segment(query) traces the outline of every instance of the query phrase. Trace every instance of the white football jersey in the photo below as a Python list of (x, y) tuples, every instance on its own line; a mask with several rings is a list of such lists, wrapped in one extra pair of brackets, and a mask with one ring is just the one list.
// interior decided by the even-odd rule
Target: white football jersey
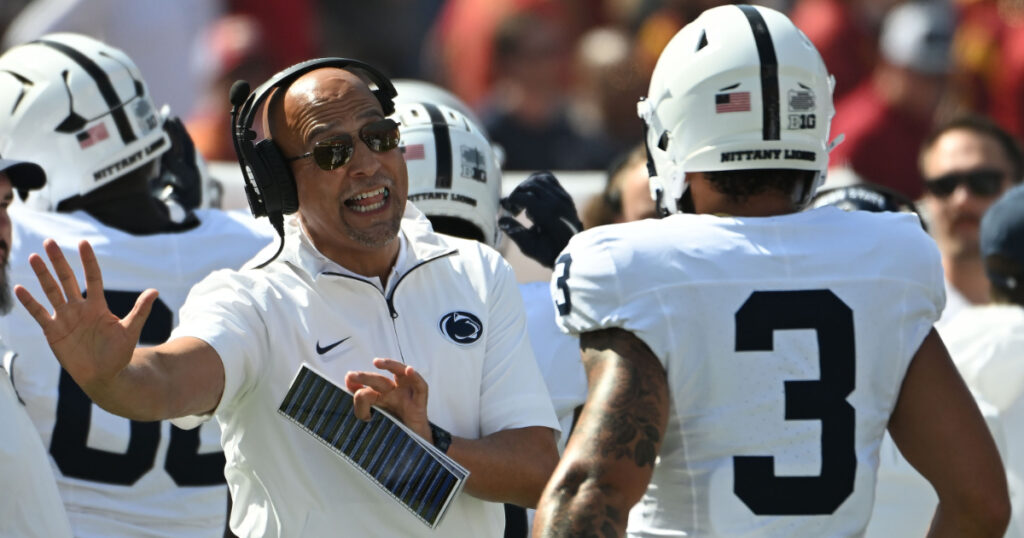
[[(72, 379), (61, 369), (40, 328), (20, 304), (0, 320), (0, 336), (19, 353), (12, 366), (12, 378), (49, 453), (72, 528), (77, 537), (181, 537), (222, 536), (226, 525), (228, 495), (223, 474), (224, 461), (216, 423), (193, 431), (177, 429), (168, 422), (135, 422), (109, 413), (92, 404)], [(136, 236), (105, 226), (82, 211), (69, 214), (36, 212), (19, 206), (9, 210), (14, 226), (10, 266), (12, 282), (22, 284), (43, 304), (48, 304), (26, 259), (32, 251), (43, 254), (42, 241), (49, 236), (57, 240), (84, 290), (85, 283), (77, 247), (81, 239), (91, 242), (102, 270), (106, 298), (111, 311), (122, 317), (130, 311), (141, 291), (153, 287), (161, 293), (142, 332), (140, 344), (156, 344), (165, 341), (178, 321), (178, 311), (192, 285), (216, 269), (240, 266), (272, 240), (272, 229), (258, 225), (251, 216), (211, 210), (196, 211), (201, 225), (181, 233)]]
[(544, 282), (532, 282), (518, 285), (523, 299), (531, 346), (548, 390), (562, 431), (558, 444), (559, 451), (563, 451), (571, 430), (575, 409), (585, 402), (587, 391), (587, 381), (581, 360), (578, 338), (561, 332), (556, 324), (549, 286)]
[(561, 326), (573, 334), (616, 327), (630, 331), (646, 343), (666, 368), (672, 399), (668, 425), (649, 489), (631, 512), (628, 531), (632, 535), (681, 536), (848, 536), (861, 534), (871, 513), (879, 446), (910, 361), (941, 312), (944, 300), (942, 271), (936, 246), (911, 214), (853, 212), (829, 207), (769, 218), (734, 218), (686, 214), (594, 229), (575, 236), (557, 262), (551, 283)]

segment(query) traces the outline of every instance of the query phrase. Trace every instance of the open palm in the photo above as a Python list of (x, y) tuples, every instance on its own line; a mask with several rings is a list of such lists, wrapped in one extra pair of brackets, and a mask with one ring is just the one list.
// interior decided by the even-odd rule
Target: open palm
[(32, 254), (28, 260), (53, 310), (53, 314), (35, 299), (27, 289), (19, 285), (14, 290), (18, 299), (41, 327), (53, 352), (63, 367), (94, 401), (98, 401), (104, 385), (113, 380), (130, 361), (143, 326), (157, 296), (156, 290), (148, 289), (139, 296), (131, 312), (122, 319), (113, 314), (108, 307), (104, 296), (101, 272), (91, 245), (85, 240), (78, 245), (85, 276), (87, 297), (83, 297), (75, 275), (56, 242), (48, 238), (44, 243), (44, 249), (53, 266), (56, 280), (39, 254)]

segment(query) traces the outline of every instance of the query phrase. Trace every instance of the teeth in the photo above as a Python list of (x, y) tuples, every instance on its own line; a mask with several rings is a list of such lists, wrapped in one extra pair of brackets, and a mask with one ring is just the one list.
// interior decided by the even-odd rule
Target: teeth
[(350, 209), (356, 212), (364, 212), (362, 213), (373, 211), (379, 209), (384, 206), (385, 202), (386, 201), (382, 200), (376, 203), (364, 206), (350, 206)]
[(387, 193), (386, 187), (382, 187), (375, 190), (360, 194), (350, 199), (356, 201)]

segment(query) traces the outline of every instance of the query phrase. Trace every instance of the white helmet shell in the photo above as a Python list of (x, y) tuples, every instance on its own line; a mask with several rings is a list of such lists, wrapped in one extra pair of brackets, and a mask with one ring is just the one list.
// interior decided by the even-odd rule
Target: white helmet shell
[(820, 55), (805, 35), (782, 13), (762, 6), (728, 5), (707, 10), (677, 33), (662, 52), (654, 70), (647, 97), (638, 102), (638, 113), (646, 125), (646, 142), (652, 166), (651, 194), (670, 213), (677, 212), (677, 201), (686, 191), (685, 173), (751, 169), (792, 169), (820, 171), (810, 191), (801, 194), (801, 203), (808, 201), (823, 179), (828, 165), (828, 135), (834, 111), (832, 99), (833, 82)]
[(399, 98), (396, 102), (395, 118), (400, 124), (401, 148), (407, 164), (409, 188), (408, 200), (428, 217), (441, 216), (458, 218), (469, 222), (481, 230), (485, 243), (495, 248), (500, 244), (501, 233), (497, 226), (501, 188), (501, 171), (491, 146), (482, 129), (461, 112), (449, 106), (428, 101), (420, 102), (407, 102)]
[(86, 194), (156, 159), (169, 148), (170, 142), (163, 128), (164, 118), (155, 107), (139, 69), (125, 53), (87, 36), (67, 33), (55, 33), (10, 49), (0, 57), (0, 154), (38, 163), (46, 170), (48, 181), (44, 188), (30, 193), (26, 203), (41, 210), (54, 211), (61, 202)]

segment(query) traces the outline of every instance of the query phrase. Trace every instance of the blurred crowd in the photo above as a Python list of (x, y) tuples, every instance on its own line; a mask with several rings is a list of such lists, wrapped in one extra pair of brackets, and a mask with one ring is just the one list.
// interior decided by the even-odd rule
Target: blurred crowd
[[(99, 38), (130, 53), (152, 84), (157, 102), (167, 102), (185, 122), (207, 160), (235, 160), (228, 133), (227, 87), (238, 78), (259, 81), (295, 62), (318, 56), (353, 57), (381, 67), (390, 77), (427, 80), (449, 89), (472, 107), (494, 141), (504, 149), (506, 170), (606, 170), (643, 139), (634, 104), (643, 93), (659, 53), (675, 32), (704, 9), (726, 2), (709, 0), (382, 0), (373, 3), (253, 0), (192, 0), (170, 3), (155, 0), (9, 0), (0, 11), (3, 49), (53, 31), (71, 30)], [(990, 117), (1018, 139), (1024, 135), (1024, 6), (1015, 0), (770, 0), (763, 3), (788, 13), (819, 49), (835, 79), (836, 116), (831, 131), (846, 137), (831, 155), (836, 182), (851, 177), (884, 185), (915, 199), (923, 193), (917, 155), (925, 136), (937, 124), (969, 111)]]

